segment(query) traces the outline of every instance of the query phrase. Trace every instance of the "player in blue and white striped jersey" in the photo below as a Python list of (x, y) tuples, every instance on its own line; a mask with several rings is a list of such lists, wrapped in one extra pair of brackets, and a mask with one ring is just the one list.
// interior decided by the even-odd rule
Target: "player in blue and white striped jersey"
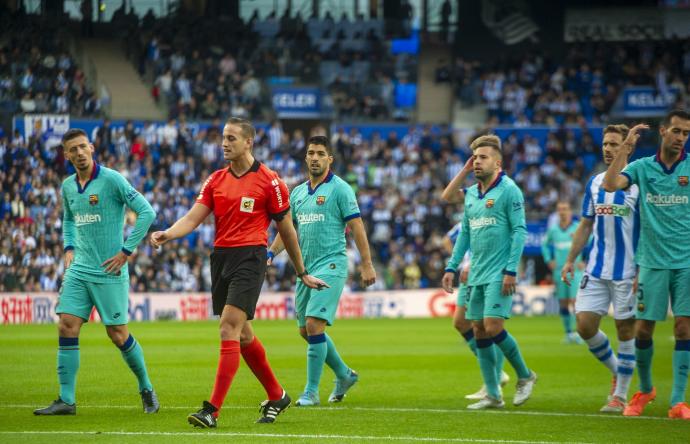
[[(638, 188), (635, 184), (626, 189), (610, 193), (603, 189), (604, 172), (590, 178), (585, 191), (582, 213), (582, 220), (574, 235), (573, 242), (561, 275), (562, 280), (570, 286), (572, 279), (575, 261), (593, 233), (593, 244), (584, 276), (581, 281), (576, 300), (577, 331), (587, 344), (591, 353), (610, 370), (613, 376), (612, 388), (606, 405), (601, 408), (601, 412), (622, 413), (635, 366), (634, 339), (634, 282), (636, 275), (634, 255), (639, 235)], [(609, 165), (630, 131), (626, 125), (609, 125), (604, 130), (602, 148), (605, 165)], [(618, 355), (614, 354), (606, 334), (599, 329), (601, 317), (607, 314), (612, 303), (619, 344)]]

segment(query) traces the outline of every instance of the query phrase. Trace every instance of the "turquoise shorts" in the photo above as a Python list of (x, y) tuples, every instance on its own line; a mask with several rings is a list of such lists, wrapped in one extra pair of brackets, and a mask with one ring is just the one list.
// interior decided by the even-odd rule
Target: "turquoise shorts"
[(568, 286), (561, 280), (561, 269), (552, 274), (555, 287), (554, 290), (554, 296), (558, 299), (575, 299), (577, 295), (580, 284), (583, 277), (583, 270), (576, 269), (573, 276), (573, 279), (570, 286)]
[(94, 305), (104, 325), (123, 325), (128, 323), (129, 289), (128, 281), (108, 283), (98, 283), (81, 280), (70, 275), (66, 275), (60, 290), (56, 310), (57, 315), (63, 313), (73, 315), (88, 321)]
[(466, 319), (474, 321), (478, 321), (488, 317), (493, 318), (498, 318), (509, 319), (512, 311), (512, 296), (503, 296), (501, 292), (503, 281), (497, 281), (486, 284), (473, 286), (468, 286), (468, 302), (467, 306)]
[(300, 281), (297, 282), (296, 289), (296, 315), (299, 327), (306, 327), (306, 317), (312, 317), (325, 320), (328, 325), (332, 325), (334, 321), (341, 295), (347, 280), (347, 276), (322, 275), (317, 276), (327, 283), (331, 287), (320, 290), (312, 289), (306, 286)]
[(669, 303), (674, 316), (690, 317), (690, 268), (669, 270), (665, 269), (652, 269), (640, 266), (638, 290), (636, 295), (637, 303), (636, 319), (652, 321), (662, 321), (667, 318)]
[(466, 307), (468, 302), (468, 289), (469, 287), (465, 284), (460, 283), (458, 287), (458, 290), (456, 304), (457, 307)]

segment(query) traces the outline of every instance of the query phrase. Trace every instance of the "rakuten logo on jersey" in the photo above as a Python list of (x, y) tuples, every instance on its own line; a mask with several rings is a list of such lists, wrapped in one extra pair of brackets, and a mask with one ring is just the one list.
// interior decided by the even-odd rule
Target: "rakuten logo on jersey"
[(297, 217), (298, 223), (301, 225), (312, 224), (310, 223), (325, 222), (325, 215), (317, 213), (310, 213), (308, 214), (298, 214)]
[(471, 218), (469, 221), (470, 229), (475, 230), (473, 229), (478, 229), (483, 228), (488, 226), (492, 226), (497, 224), (496, 218), (492, 217), (480, 217), (478, 218)]
[(600, 216), (605, 216), (610, 215), (616, 217), (628, 217), (631, 213), (631, 208), (623, 205), (611, 204), (595, 204), (595, 215)]
[(101, 222), (101, 216), (98, 214), (90, 214), (74, 214), (74, 221), (77, 227)]
[(646, 193), (646, 202), (652, 204), (656, 206), (671, 206), (685, 204), (686, 206), (689, 202), (688, 196), (676, 195), (675, 194), (669, 195), (665, 195)]

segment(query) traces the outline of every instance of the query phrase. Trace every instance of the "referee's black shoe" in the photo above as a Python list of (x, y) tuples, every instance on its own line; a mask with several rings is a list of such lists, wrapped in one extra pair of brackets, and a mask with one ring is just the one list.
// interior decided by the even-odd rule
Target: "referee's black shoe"
[(76, 415), (76, 404), (71, 405), (66, 403), (59, 398), (46, 408), (38, 409), (34, 410), (34, 415)]
[(283, 389), (283, 395), (281, 399), (272, 401), (270, 400), (266, 400), (261, 403), (260, 410), (263, 416), (256, 421), (258, 423), (273, 423), (276, 419), (279, 414), (288, 409), (291, 404), (291, 399)]
[(217, 408), (207, 401), (203, 401), (203, 406), (198, 412), (188, 415), (188, 422), (195, 427), (206, 428), (217, 428), (217, 421), (213, 414), (218, 410)]

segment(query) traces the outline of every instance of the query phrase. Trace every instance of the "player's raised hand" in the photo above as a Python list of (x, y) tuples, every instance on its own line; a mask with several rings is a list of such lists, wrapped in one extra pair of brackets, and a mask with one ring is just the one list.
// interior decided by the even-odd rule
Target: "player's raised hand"
[(301, 280), (303, 284), (310, 288), (320, 290), (324, 288), (330, 288), (330, 286), (324, 281), (316, 277), (307, 274), (301, 277)]
[(515, 293), (516, 287), (516, 276), (505, 275), (503, 280), (502, 291), (503, 296), (511, 296)]
[(474, 155), (471, 155), (464, 164), (463, 169), (464, 170), (468, 172), (473, 172), (473, 167)]
[(105, 272), (109, 274), (118, 274), (123, 266), (128, 260), (128, 256), (124, 252), (120, 251), (114, 256), (108, 259), (101, 264), (101, 267), (105, 267)]
[(448, 293), (453, 293), (453, 282), (455, 275), (456, 274), (451, 272), (447, 272), (443, 275), (442, 280), (442, 288)]
[(563, 283), (564, 283), (568, 286), (570, 286), (574, 277), (574, 265), (571, 261), (567, 261), (564, 265), (561, 271), (561, 279)]
[(158, 248), (168, 241), (169, 239), (168, 235), (167, 235), (166, 231), (157, 231), (153, 233), (152, 233), (150, 237), (150, 241), (151, 245), (157, 248)]
[(365, 288), (375, 283), (376, 281), (376, 272), (372, 263), (367, 263), (362, 265), (361, 278), (362, 284)]
[(623, 142), (622, 146), (626, 147), (631, 154), (634, 151), (636, 144), (640, 137), (640, 131), (649, 129), (649, 125), (641, 123), (643, 124), (638, 124), (634, 126), (630, 129), (626, 138)]
[(70, 266), (73, 261), (74, 257), (74, 250), (69, 250), (64, 253), (64, 267), (66, 271)]

